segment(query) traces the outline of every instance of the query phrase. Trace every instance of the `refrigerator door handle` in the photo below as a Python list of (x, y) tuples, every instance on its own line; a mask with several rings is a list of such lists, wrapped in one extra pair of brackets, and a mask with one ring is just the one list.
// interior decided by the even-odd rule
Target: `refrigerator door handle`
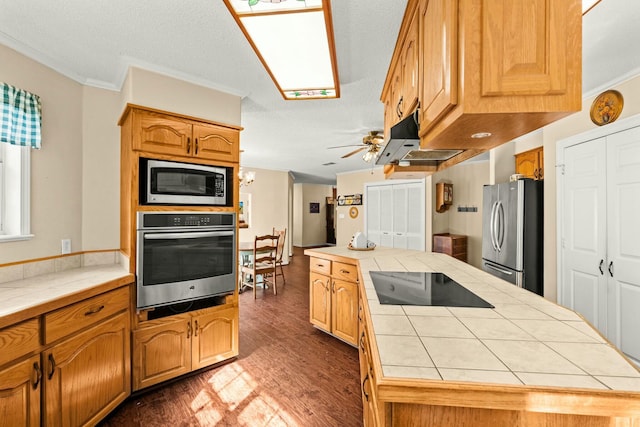
[(496, 248), (498, 252), (501, 252), (502, 247), (504, 243), (505, 228), (504, 215), (504, 210), (502, 202), (498, 200), (496, 210), (496, 218), (498, 226), (495, 241), (496, 239)]
[(493, 249), (497, 251), (498, 249), (497, 245), (496, 232), (496, 224), (497, 218), (496, 213), (496, 209), (498, 205), (498, 202), (494, 202), (492, 206), (491, 214), (490, 219), (490, 227), (491, 241)]
[(513, 275), (513, 272), (507, 270), (501, 269), (490, 264), (486, 263), (485, 266), (488, 268), (492, 269), (501, 273), (509, 276)]

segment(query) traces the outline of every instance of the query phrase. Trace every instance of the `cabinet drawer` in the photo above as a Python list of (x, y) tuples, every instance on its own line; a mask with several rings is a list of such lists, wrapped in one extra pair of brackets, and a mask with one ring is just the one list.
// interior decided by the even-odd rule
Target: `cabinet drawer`
[(324, 274), (329, 275), (331, 274), (331, 261), (320, 258), (312, 257), (310, 259), (310, 270), (313, 271)]
[(52, 312), (45, 315), (44, 319), (45, 325), (45, 343), (48, 344), (106, 318), (120, 311), (125, 310), (129, 307), (129, 291), (128, 287), (124, 287), (93, 297)]
[(333, 262), (333, 277), (336, 278), (353, 282), (358, 282), (358, 276), (357, 267), (354, 265), (337, 262)]
[(34, 318), (12, 326), (0, 330), (0, 366), (25, 355), (39, 350), (39, 320)]

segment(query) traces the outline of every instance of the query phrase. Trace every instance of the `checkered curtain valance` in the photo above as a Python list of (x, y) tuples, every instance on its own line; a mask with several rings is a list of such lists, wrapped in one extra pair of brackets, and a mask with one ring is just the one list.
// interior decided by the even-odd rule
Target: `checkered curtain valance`
[(24, 146), (30, 146), (37, 149), (41, 148), (41, 104), (39, 96), (5, 83), (0, 83), (0, 100), (2, 101), (0, 107), (0, 142)]

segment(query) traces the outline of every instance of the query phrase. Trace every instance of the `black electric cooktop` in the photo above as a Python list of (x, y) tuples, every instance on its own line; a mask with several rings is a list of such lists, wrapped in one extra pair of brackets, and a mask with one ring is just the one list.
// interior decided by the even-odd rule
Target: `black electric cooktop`
[(411, 272), (371, 271), (370, 273), (380, 304), (434, 306), (467, 307), (494, 308), (493, 306), (446, 275), (438, 272)]

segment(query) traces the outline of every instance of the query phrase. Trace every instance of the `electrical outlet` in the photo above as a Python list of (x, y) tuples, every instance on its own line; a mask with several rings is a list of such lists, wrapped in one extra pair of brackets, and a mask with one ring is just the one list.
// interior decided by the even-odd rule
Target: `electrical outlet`
[(67, 254), (71, 253), (71, 240), (69, 239), (62, 239), (61, 244), (62, 254)]

